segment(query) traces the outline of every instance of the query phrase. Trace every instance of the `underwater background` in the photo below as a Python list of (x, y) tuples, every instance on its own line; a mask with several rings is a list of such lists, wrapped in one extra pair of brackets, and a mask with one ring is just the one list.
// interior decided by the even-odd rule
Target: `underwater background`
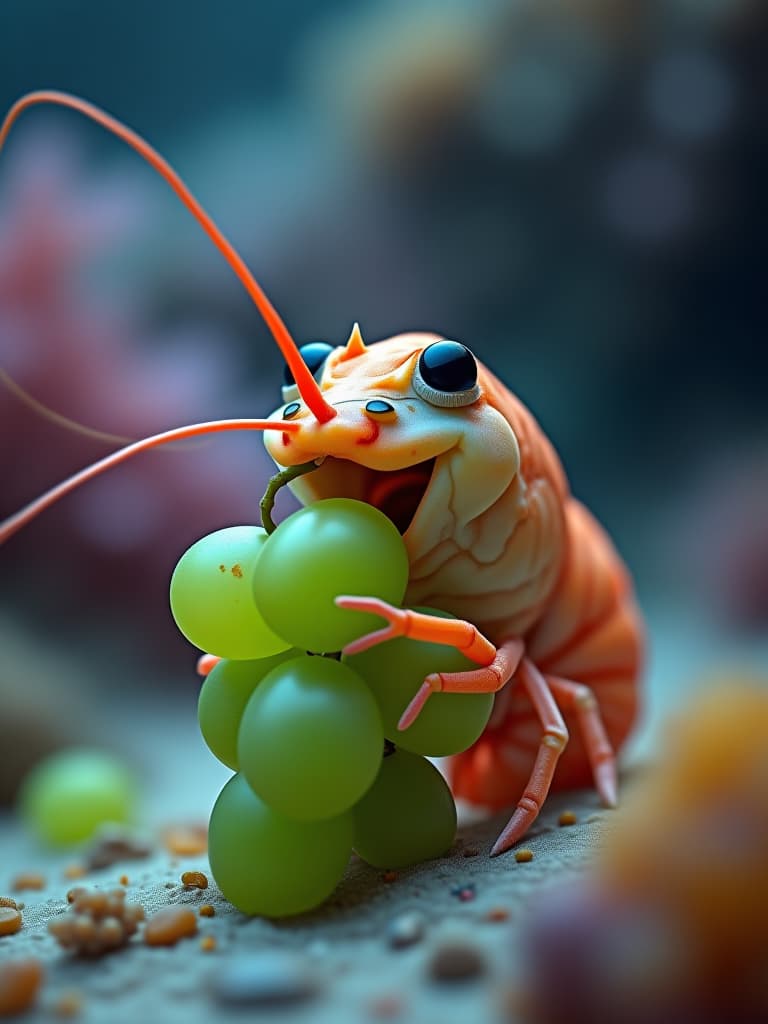
[[(343, 343), (357, 320), (368, 343), (405, 330), (432, 330), (464, 342), (531, 408), (563, 459), (573, 490), (608, 528), (633, 572), (650, 621), (652, 693), (682, 693), (708, 672), (764, 666), (768, 612), (768, 423), (765, 294), (765, 215), (768, 9), (757, 0), (514, 0), (441, 0), (194, 4), (4, 1), (0, 8), (0, 106), (4, 111), (26, 90), (48, 87), (75, 92), (107, 109), (146, 136), (173, 164), (240, 250), (299, 341)], [(57, 415), (126, 440), (207, 418), (267, 415), (280, 403), (281, 358), (261, 320), (229, 269), (163, 183), (124, 145), (66, 110), (37, 109), (23, 116), (0, 159), (0, 367), (24, 391)], [(0, 758), (0, 799), (10, 800), (22, 771), (44, 750), (90, 733), (123, 743), (118, 708), (150, 715), (162, 700), (173, 702), (194, 735), (195, 653), (178, 635), (167, 607), (167, 582), (178, 556), (198, 537), (222, 526), (253, 521), (271, 468), (260, 439), (246, 434), (141, 456), (72, 495), (6, 544), (0, 553), (0, 698), (14, 738)], [(61, 479), (120, 445), (73, 431), (30, 407), (5, 376), (0, 394), (0, 516), (6, 516)]]

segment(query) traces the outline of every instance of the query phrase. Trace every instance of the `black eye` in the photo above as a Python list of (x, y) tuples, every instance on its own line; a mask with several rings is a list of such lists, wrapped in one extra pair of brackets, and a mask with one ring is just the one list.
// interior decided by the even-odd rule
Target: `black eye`
[(289, 419), (296, 415), (300, 411), (301, 407), (300, 403), (294, 402), (289, 404), (284, 408), (283, 413), (283, 419)]
[(422, 381), (427, 387), (436, 391), (448, 393), (467, 392), (477, 385), (477, 366), (473, 354), (463, 345), (455, 341), (443, 340), (429, 345), (421, 354), (418, 365), (418, 371)]
[(481, 391), (477, 381), (477, 364), (473, 355), (463, 344), (449, 340), (441, 340), (430, 345), (422, 351), (412, 378), (413, 387), (417, 394), (432, 405), (448, 408), (465, 406), (474, 403), (480, 397)]
[[(333, 346), (327, 343), (318, 341), (305, 344), (300, 347), (299, 351), (305, 363), (314, 376), (333, 350)], [(294, 377), (286, 364), (283, 377), (285, 387), (295, 383)]]

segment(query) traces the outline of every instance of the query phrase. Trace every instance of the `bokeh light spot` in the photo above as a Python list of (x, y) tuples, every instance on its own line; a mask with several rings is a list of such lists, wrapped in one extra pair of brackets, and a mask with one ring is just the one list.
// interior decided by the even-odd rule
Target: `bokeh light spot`
[(671, 54), (658, 60), (651, 72), (647, 88), (647, 103), (652, 118), (661, 129), (673, 136), (686, 141), (706, 140), (719, 134), (728, 125), (734, 106), (734, 88), (727, 68), (715, 58), (703, 52), (690, 51)]
[(604, 181), (601, 203), (604, 214), (611, 225), (621, 233), (638, 241), (660, 241), (669, 239), (684, 230), (690, 222), (694, 211), (694, 197), (692, 185), (682, 166), (672, 158), (660, 152), (637, 152), (619, 157), (609, 169)]

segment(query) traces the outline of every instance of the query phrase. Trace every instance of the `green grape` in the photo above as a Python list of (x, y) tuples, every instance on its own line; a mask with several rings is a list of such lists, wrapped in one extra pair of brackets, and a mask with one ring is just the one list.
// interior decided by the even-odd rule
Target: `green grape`
[(25, 779), (20, 795), (20, 810), (23, 818), (40, 839), (52, 845), (71, 845), (89, 839), (101, 825), (111, 822), (124, 823), (132, 818), (136, 800), (136, 786), (132, 776), (119, 760), (103, 752), (82, 748), (72, 748), (50, 756), (35, 766)]
[(267, 657), (291, 646), (274, 633), (265, 623), (255, 604), (252, 587), (255, 570), (267, 537), (266, 531), (256, 526), (241, 526), (222, 529), (204, 537), (191, 546), (179, 560), (172, 577), (170, 587), (171, 610), (179, 629), (191, 643), (202, 650), (225, 658), (250, 659)]
[(267, 658), (243, 661), (223, 660), (217, 664), (204, 681), (198, 700), (198, 720), (203, 738), (214, 755), (228, 767), (238, 771), (237, 739), (243, 712), (254, 690), (266, 674), (283, 662), (297, 657), (300, 653), (294, 647)]
[[(491, 713), (494, 696), (486, 693), (469, 694), (439, 693), (431, 695), (415, 723), (402, 732), (397, 729), (399, 719), (427, 676), (434, 672), (456, 672), (474, 669), (478, 666), (453, 647), (404, 638), (397, 638), (344, 660), (362, 676), (374, 694), (380, 710), (385, 734), (402, 749), (430, 756), (445, 756), (461, 752), (471, 746), (483, 732)], [(448, 619), (453, 617), (444, 612), (428, 608), (415, 609)]]
[(379, 712), (369, 690), (353, 670), (330, 658), (305, 656), (281, 664), (267, 675), (255, 690), (243, 713), (238, 740), (238, 757), (241, 772), (256, 793), (277, 812), (298, 820), (314, 820), (332, 817), (350, 808), (370, 786), (379, 770), (384, 740)]
[(455, 805), (449, 787), (436, 767), (424, 757), (398, 749), (383, 758), (380, 772), (374, 784), (352, 811), (355, 831), (354, 848), (361, 857), (374, 867), (383, 868), (404, 867), (442, 855), (453, 843), (457, 822)]
[(255, 600), (269, 627), (300, 649), (318, 652), (333, 652), (365, 633), (382, 627), (378, 616), (335, 607), (334, 600), (339, 595), (375, 596), (397, 605), (403, 598), (408, 580), (409, 564), (404, 544), (394, 524), (373, 506), (352, 499), (334, 498), (315, 502), (290, 516), (279, 525), (264, 547), (254, 580)]
[(224, 787), (215, 804), (210, 821), (208, 842), (211, 872), (224, 895), (237, 909), (247, 914), (279, 917), (300, 913), (319, 905), (330, 895), (343, 876), (351, 853), (353, 830), (352, 818), (349, 813), (322, 821), (300, 822), (284, 817), (265, 804), (251, 789), (241, 775), (235, 775)]

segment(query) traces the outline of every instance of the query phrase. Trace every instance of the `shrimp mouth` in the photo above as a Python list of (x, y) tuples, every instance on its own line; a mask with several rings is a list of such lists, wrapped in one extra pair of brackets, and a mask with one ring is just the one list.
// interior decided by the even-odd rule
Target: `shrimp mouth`
[(332, 497), (345, 497), (364, 501), (376, 507), (392, 521), (402, 536), (407, 532), (420, 506), (432, 479), (436, 458), (432, 458), (401, 469), (387, 471), (371, 469), (347, 459), (332, 457), (327, 457), (318, 469), (295, 481), (294, 488), (304, 501), (304, 495), (312, 501)]

